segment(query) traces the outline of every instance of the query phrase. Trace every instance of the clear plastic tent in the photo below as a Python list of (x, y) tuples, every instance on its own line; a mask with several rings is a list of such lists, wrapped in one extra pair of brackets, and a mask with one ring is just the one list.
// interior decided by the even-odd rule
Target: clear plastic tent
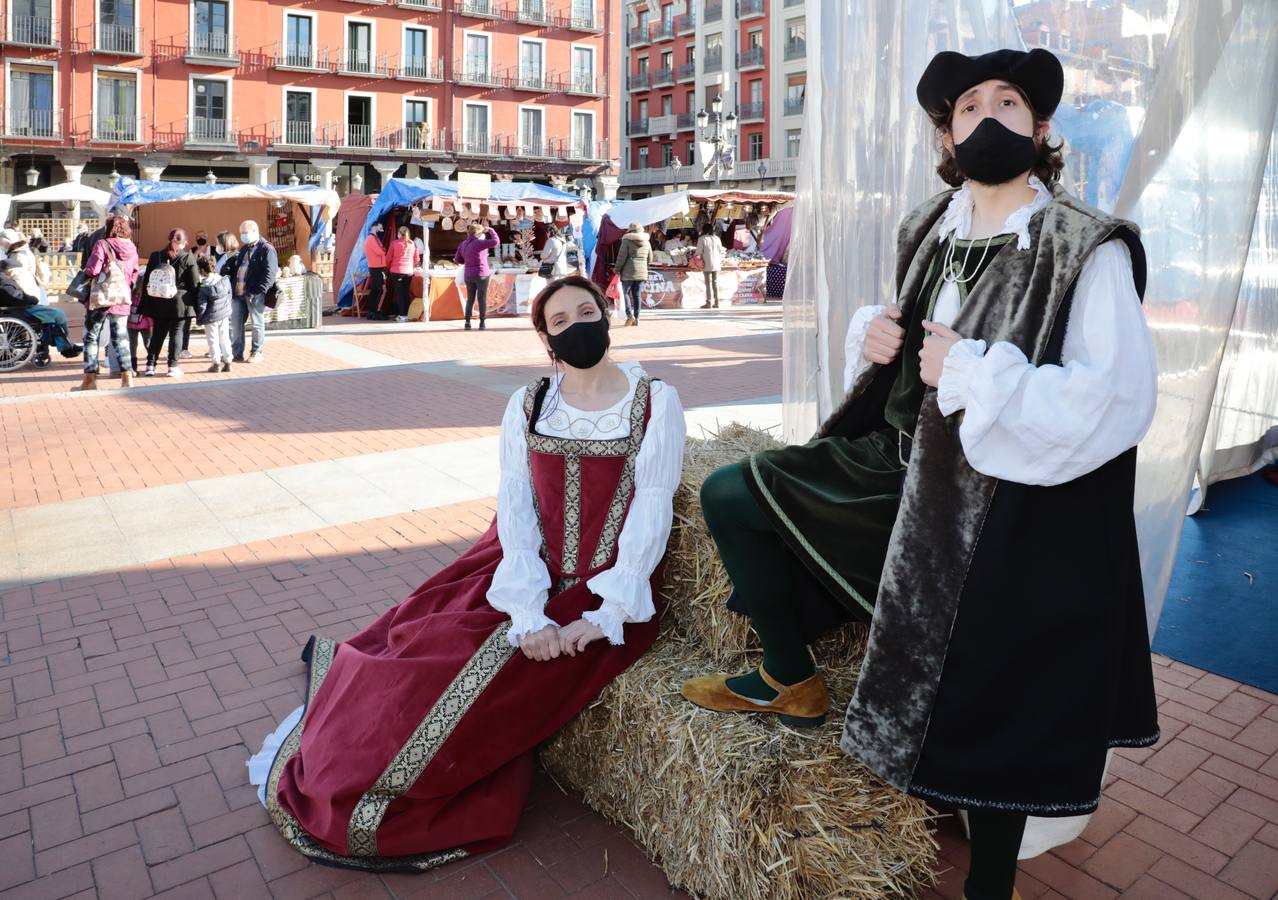
[[(1212, 406), (1212, 441), (1257, 423), (1252, 411), (1278, 409), (1278, 382), (1273, 366), (1277, 342), (1272, 178), (1261, 224), (1253, 231), (1278, 100), (1278, 4), (1270, 0), (1117, 0), (1106, 4), (1065, 0), (827, 0), (808, 6), (809, 70), (804, 134), (785, 309), (784, 416), (786, 439), (804, 441), (841, 397), (842, 341), (851, 314), (862, 305), (886, 302), (893, 294), (896, 225), (908, 210), (944, 187), (933, 171), (937, 156), (934, 133), (914, 99), (915, 84), (930, 57), (944, 48), (975, 54), (1002, 47), (1047, 46), (1063, 60), (1066, 92), (1052, 130), (1067, 141), (1065, 185), (1088, 201), (1140, 223), (1151, 264), (1145, 307), (1160, 359), (1158, 418), (1141, 447), (1137, 507), (1151, 633), (1161, 611), (1192, 482), (1202, 456)], [(1255, 377), (1235, 365), (1217, 397), (1217, 381), (1225, 353), (1242, 363), (1265, 357), (1270, 367)]]

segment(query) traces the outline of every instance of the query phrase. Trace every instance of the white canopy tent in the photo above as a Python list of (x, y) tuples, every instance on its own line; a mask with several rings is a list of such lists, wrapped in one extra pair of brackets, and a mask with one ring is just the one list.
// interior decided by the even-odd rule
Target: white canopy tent
[(12, 196), (10, 201), (15, 204), (24, 203), (72, 203), (77, 202), (90, 204), (100, 217), (106, 209), (110, 196), (109, 192), (76, 182), (66, 182), (64, 183)]

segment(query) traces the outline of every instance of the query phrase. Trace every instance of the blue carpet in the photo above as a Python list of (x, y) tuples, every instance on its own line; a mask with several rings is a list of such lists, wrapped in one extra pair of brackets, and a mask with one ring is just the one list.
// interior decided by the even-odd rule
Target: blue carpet
[(1160, 623), (1152, 646), (1155, 651), (1193, 666), (1278, 694), (1278, 487), (1268, 483), (1258, 474), (1220, 483), (1209, 488), (1205, 509), (1186, 521)]

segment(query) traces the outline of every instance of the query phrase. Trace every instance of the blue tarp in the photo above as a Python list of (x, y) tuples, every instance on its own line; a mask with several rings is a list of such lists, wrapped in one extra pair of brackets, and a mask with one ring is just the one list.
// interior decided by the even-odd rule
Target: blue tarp
[[(353, 276), (367, 271), (364, 243), (373, 225), (395, 209), (413, 205), (423, 200), (438, 197), (449, 199), (458, 198), (457, 182), (432, 179), (413, 179), (393, 178), (386, 182), (369, 212), (358, 236), (345, 272), (341, 280), (336, 304), (340, 308), (349, 307), (353, 301)], [(578, 195), (530, 182), (494, 182), (491, 186), (490, 196), (479, 202), (492, 203), (516, 203), (527, 201), (584, 208), (584, 203)]]

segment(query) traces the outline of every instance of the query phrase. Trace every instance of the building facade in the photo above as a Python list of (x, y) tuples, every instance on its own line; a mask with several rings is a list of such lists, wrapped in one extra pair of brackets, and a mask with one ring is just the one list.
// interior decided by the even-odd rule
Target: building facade
[[(623, 29), (626, 45), (625, 110), (621, 156), (622, 197), (638, 198), (689, 187), (713, 187), (716, 167), (719, 183), (730, 187), (793, 190), (801, 137), (806, 85), (806, 21), (804, 0), (627, 0)], [(714, 154), (704, 139), (716, 130), (715, 99), (720, 98), (719, 135), (725, 141), (723, 154)], [(699, 126), (698, 112), (707, 111), (706, 127)], [(712, 160), (721, 156), (724, 165), (715, 167)]]
[(592, 188), (599, 197), (615, 191), (619, 142), (620, 0), (89, 0), (0, 0), (0, 53), (4, 68), (0, 97), (0, 192), (18, 192), (71, 179), (106, 188), (114, 173), (164, 180), (272, 183), (299, 180), (371, 192), (392, 175), (448, 177), (458, 169), (491, 172), (495, 177)]

